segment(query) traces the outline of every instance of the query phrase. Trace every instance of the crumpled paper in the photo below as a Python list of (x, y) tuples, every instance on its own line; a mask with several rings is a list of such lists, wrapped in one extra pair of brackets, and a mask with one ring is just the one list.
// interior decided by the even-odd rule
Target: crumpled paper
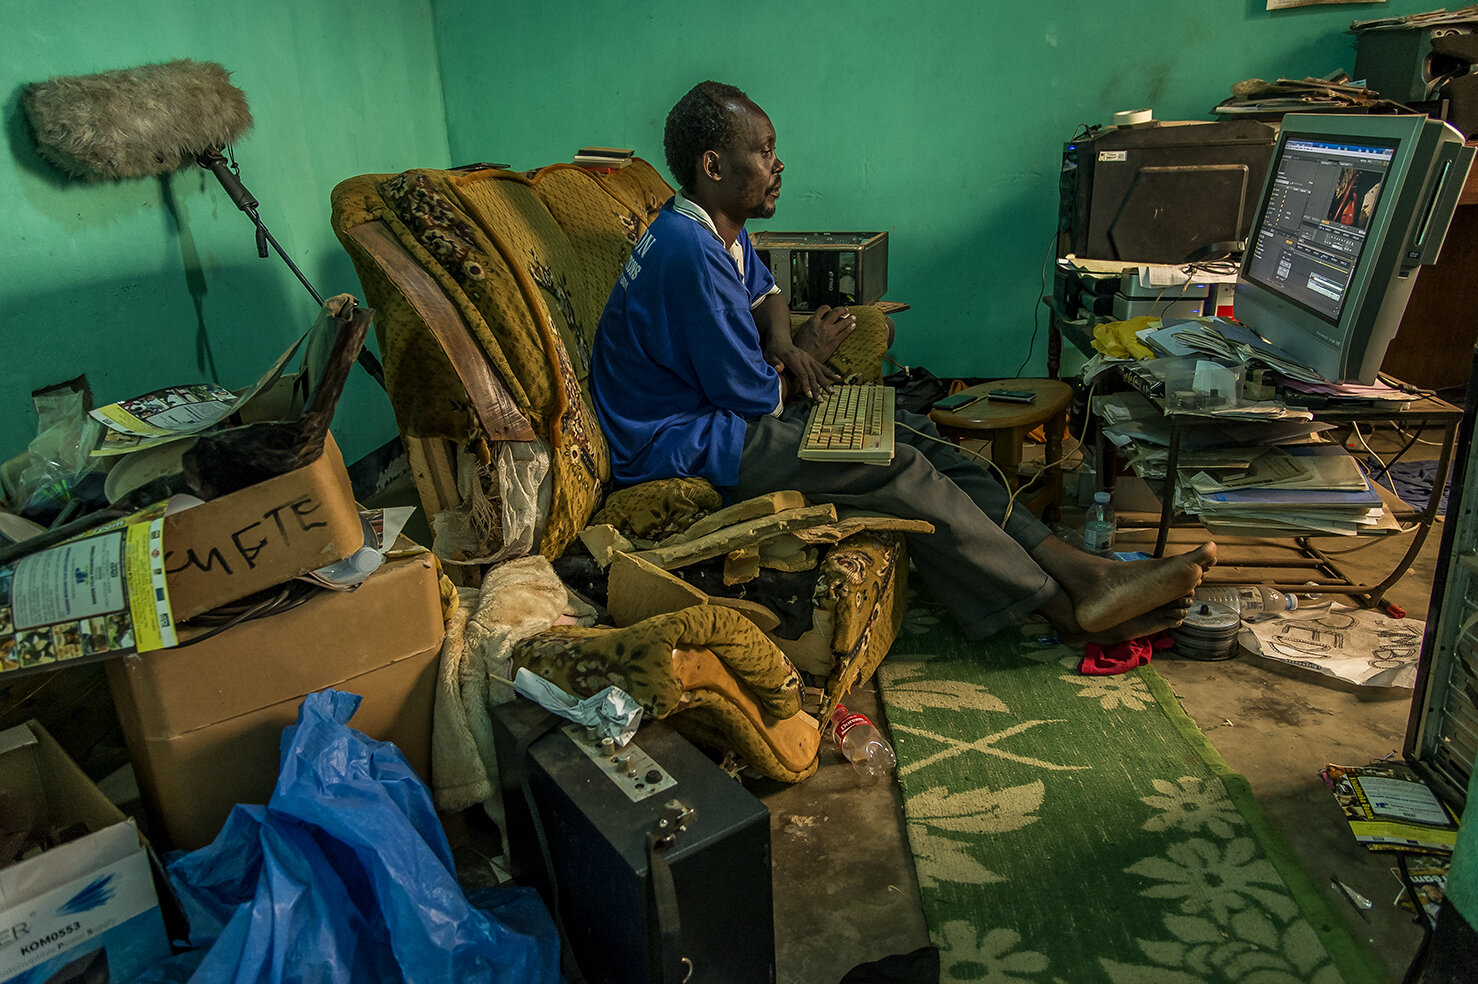
[(1326, 610), (1284, 612), (1275, 618), (1245, 623), (1239, 635), (1239, 643), (1252, 654), (1366, 687), (1414, 689), (1425, 625), (1421, 620), (1409, 618), (1394, 619), (1378, 611), (1334, 604)]
[(598, 737), (613, 739), (618, 747), (624, 747), (637, 732), (643, 709), (628, 693), (612, 685), (581, 701), (551, 682), (524, 668), (519, 668), (514, 679), (514, 687), (517, 692), (555, 714), (578, 724), (595, 729)]

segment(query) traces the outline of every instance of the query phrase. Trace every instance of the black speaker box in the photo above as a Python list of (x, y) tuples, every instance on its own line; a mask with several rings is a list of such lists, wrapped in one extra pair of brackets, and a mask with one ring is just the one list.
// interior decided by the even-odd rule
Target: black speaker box
[[(535, 884), (552, 910), (557, 906), (569, 946), (581, 971), (592, 984), (643, 984), (674, 979), (664, 968), (681, 967), (675, 978), (708, 984), (774, 984), (775, 974), (769, 813), (762, 803), (665, 722), (645, 722), (627, 748), (602, 752), (581, 727), (558, 719), (531, 702), (520, 699), (491, 709), (513, 874), (521, 884)], [(648, 843), (653, 834), (671, 839), (654, 864)]]

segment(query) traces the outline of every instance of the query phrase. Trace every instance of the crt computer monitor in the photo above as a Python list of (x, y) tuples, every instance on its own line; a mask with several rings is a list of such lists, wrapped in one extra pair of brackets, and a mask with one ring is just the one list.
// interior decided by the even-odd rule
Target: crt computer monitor
[(1420, 266), (1436, 260), (1474, 154), (1452, 126), (1423, 115), (1338, 115), (1290, 114), (1284, 117), (1243, 257), (1233, 304), (1236, 319), (1330, 381), (1374, 383), (1387, 348), (1397, 331)]

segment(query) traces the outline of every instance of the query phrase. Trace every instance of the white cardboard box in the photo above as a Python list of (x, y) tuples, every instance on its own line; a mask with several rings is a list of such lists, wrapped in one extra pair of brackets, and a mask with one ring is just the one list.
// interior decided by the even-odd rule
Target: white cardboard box
[(54, 979), (129, 981), (170, 952), (147, 851), (134, 824), (106, 798), (36, 721), (0, 732), (0, 788), (5, 794), (5, 833), (26, 825), (33, 831), (79, 826), (88, 832), (40, 854), (0, 869), (0, 984), (39, 984)]

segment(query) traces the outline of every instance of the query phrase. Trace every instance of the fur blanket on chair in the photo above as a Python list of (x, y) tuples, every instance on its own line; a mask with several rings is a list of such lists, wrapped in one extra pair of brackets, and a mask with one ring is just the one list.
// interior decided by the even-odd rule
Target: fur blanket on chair
[(480, 589), (458, 588), (458, 608), (447, 621), (435, 699), (432, 738), (432, 770), (434, 802), (440, 811), (456, 811), (482, 803), (495, 821), (502, 822), (490, 707), (513, 699), (511, 655), (514, 644), (558, 624), (594, 624), (595, 611), (567, 590), (543, 555), (531, 555), (489, 569)]

